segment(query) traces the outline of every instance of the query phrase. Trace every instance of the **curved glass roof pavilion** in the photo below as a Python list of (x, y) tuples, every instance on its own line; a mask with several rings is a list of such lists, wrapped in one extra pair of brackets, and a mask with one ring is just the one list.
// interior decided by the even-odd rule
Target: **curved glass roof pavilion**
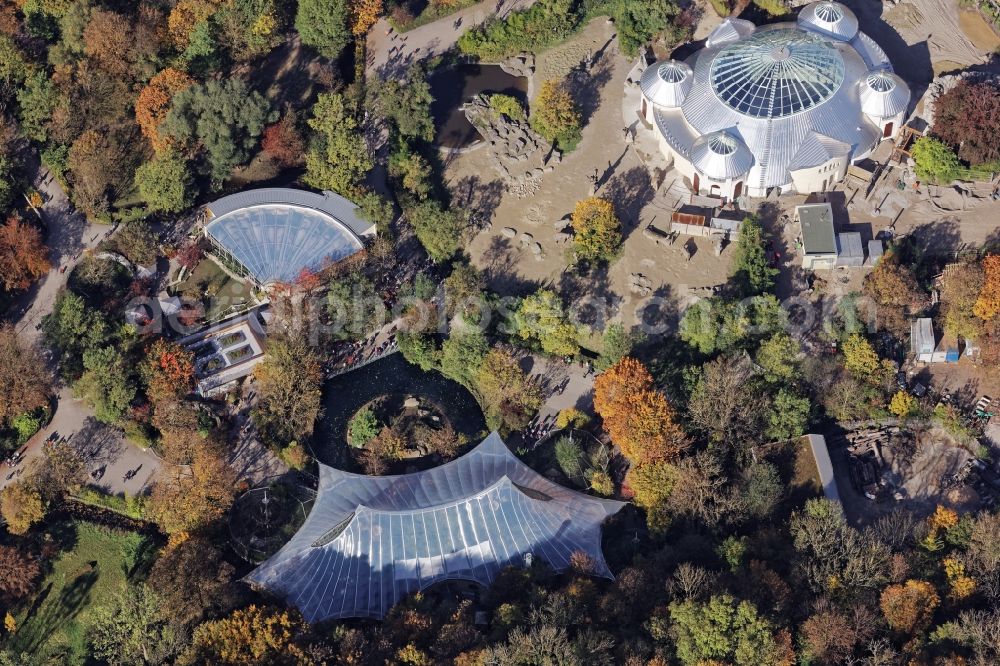
[[(891, 73), (892, 67), (882, 48), (858, 29), (855, 16), (847, 7), (831, 0), (823, 0), (802, 8), (797, 21), (754, 27), (751, 23), (727, 18), (706, 38), (706, 46), (685, 60), (692, 73), (682, 81), (688, 89), (679, 104), (667, 104), (640, 85), (645, 105), (639, 114), (651, 122), (683, 171), (691, 167), (700, 177), (700, 184), (689, 174), (694, 188), (719, 187), (737, 197), (742, 192), (765, 197), (770, 189), (793, 190), (797, 181), (824, 188), (829, 184), (829, 176), (815, 177), (807, 170), (825, 167), (847, 155), (848, 163), (866, 157), (882, 138), (897, 132), (909, 103), (909, 90)], [(731, 154), (750, 156), (750, 160), (719, 159), (704, 140), (722, 132), (738, 144)], [(893, 93), (876, 89), (890, 79), (897, 85)], [(734, 175), (735, 161), (744, 170)], [(656, 71), (662, 63), (649, 66)], [(670, 71), (683, 72), (676, 65)], [(881, 109), (892, 109), (892, 116)]]
[(317, 270), (354, 254), (364, 248), (363, 238), (374, 234), (374, 226), (358, 217), (356, 205), (334, 193), (317, 194), (300, 190), (277, 188), (268, 188), (238, 193), (221, 199), (209, 205), (208, 210), (212, 218), (205, 226), (205, 235), (229, 266), (261, 287), (277, 283), (293, 283), (304, 269)]
[(406, 475), (377, 477), (352, 474), (320, 464), (319, 492), (306, 522), (285, 546), (246, 577), (247, 581), (281, 595), (311, 623), (346, 617), (382, 618), (401, 598), (444, 580), (468, 580), (489, 586), (505, 566), (525, 566), (527, 553), (543, 559), (556, 570), (568, 569), (571, 555), (579, 551), (592, 559), (596, 576), (612, 577), (601, 552), (601, 524), (624, 504), (588, 496), (555, 484), (532, 470), (513, 455), (495, 432), (466, 455), (436, 468)]

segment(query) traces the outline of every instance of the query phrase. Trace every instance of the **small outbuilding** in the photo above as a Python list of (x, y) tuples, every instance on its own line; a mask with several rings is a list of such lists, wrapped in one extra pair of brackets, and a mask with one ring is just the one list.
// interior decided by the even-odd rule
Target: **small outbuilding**
[(795, 213), (800, 225), (803, 249), (802, 267), (809, 270), (832, 269), (837, 265), (837, 243), (834, 228), (832, 206), (828, 203), (797, 205)]
[(864, 251), (860, 233), (856, 232), (844, 232), (837, 235), (837, 244), (838, 248), (837, 263), (837, 267), (861, 267), (864, 263)]

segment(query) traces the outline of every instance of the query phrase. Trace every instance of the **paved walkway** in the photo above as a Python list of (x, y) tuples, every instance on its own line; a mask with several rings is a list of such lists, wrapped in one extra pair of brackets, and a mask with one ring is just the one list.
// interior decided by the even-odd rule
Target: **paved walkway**
[(51, 423), (32, 438), (26, 446), (23, 459), (14, 469), (5, 464), (0, 465), (0, 489), (22, 478), (31, 465), (42, 462), (43, 443), (51, 437), (56, 438), (70, 437), (69, 442), (85, 460), (89, 484), (107, 493), (136, 495), (146, 489), (162, 462), (150, 452), (142, 450), (126, 442), (120, 430), (96, 421), (83, 401), (73, 397), (70, 389), (64, 388), (58, 396), (58, 407)]
[[(67, 386), (59, 390), (56, 409), (51, 423), (30, 439), (24, 448), (24, 457), (16, 469), (0, 464), (0, 489), (22, 477), (26, 468), (41, 458), (43, 444), (52, 434), (58, 438), (72, 436), (70, 441), (86, 459), (90, 484), (107, 492), (136, 494), (145, 489), (160, 466), (160, 461), (151, 453), (140, 449), (126, 442), (120, 430), (98, 422), (83, 402), (75, 398)], [(33, 185), (44, 194), (46, 201), (42, 208), (42, 219), (48, 230), (47, 243), (53, 268), (41, 281), (19, 299), (13, 309), (16, 319), (15, 327), (21, 339), (31, 344), (38, 344), (41, 340), (40, 324), (43, 317), (52, 311), (58, 293), (65, 286), (69, 276), (84, 251), (96, 247), (111, 230), (109, 226), (88, 222), (72, 205), (59, 183), (42, 167), (38, 167)]]
[(460, 36), (471, 27), (478, 25), (495, 15), (503, 17), (516, 10), (531, 6), (535, 0), (487, 0), (433, 22), (401, 34), (393, 30), (385, 18), (380, 19), (369, 32), (367, 43), (367, 68), (369, 72), (377, 72), (384, 78), (398, 77), (403, 74), (409, 65), (430, 56), (442, 54), (454, 46)]

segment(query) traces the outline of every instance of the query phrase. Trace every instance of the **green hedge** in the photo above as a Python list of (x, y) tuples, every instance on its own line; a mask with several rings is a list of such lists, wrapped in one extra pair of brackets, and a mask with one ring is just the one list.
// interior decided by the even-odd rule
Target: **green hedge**
[(145, 520), (146, 496), (123, 496), (105, 493), (91, 487), (84, 487), (77, 492), (74, 499), (82, 503), (100, 507), (126, 516), (136, 520)]
[(483, 60), (499, 60), (526, 51), (537, 51), (560, 42), (573, 33), (580, 23), (580, 16), (573, 0), (541, 0), (526, 10), (513, 12), (504, 19), (492, 19), (464, 33), (458, 40), (458, 47), (462, 53), (473, 55)]

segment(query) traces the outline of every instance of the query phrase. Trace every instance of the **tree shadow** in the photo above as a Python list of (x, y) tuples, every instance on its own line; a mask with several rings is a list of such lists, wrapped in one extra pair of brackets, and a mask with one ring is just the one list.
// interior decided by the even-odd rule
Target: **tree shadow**
[(90, 592), (100, 576), (96, 561), (88, 564), (89, 569), (78, 574), (71, 582), (64, 586), (57, 599), (49, 600), (51, 585), (43, 592), (43, 602), (38, 604), (34, 615), (29, 614), (26, 621), (16, 634), (13, 642), (17, 651), (34, 653), (64, 624), (72, 620), (90, 600)]
[(645, 167), (636, 166), (620, 174), (613, 176), (602, 189), (601, 196), (614, 204), (617, 213), (622, 222), (623, 239), (627, 239), (631, 233), (639, 227), (641, 212), (653, 199), (655, 191), (651, 186), (649, 172)]
[(612, 40), (608, 41), (596, 55), (594, 64), (588, 68), (585, 63), (581, 63), (570, 72), (567, 78), (567, 82), (577, 103), (580, 113), (582, 126), (586, 126), (600, 107), (602, 98), (601, 91), (612, 79), (613, 73), (614, 59), (608, 55), (607, 48)]
[(452, 205), (469, 212), (473, 228), (477, 231), (481, 231), (489, 226), (506, 190), (504, 182), (500, 179), (496, 179), (484, 184), (478, 175), (461, 177), (450, 189), (452, 193)]

